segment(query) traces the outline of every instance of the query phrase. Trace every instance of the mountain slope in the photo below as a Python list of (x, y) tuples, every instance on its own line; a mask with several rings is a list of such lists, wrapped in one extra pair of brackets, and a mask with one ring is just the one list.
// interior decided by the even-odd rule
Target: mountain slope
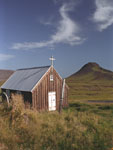
[(85, 78), (85, 76), (90, 75), (92, 75), (92, 78), (89, 78), (90, 82), (92, 80), (113, 80), (113, 72), (112, 72), (108, 70), (104, 69), (97, 64), (95, 63), (89, 63), (85, 65), (78, 71), (78, 72), (72, 75), (72, 76), (77, 77), (81, 78), (80, 77), (80, 76)]
[(14, 71), (10, 70), (0, 70), (0, 81), (2, 81), (6, 80), (11, 76)]
[(79, 70), (79, 71), (70, 76), (66, 79), (67, 83), (70, 88), (69, 93), (69, 99), (74, 100), (113, 100), (113, 72), (112, 72), (108, 70), (104, 69), (97, 64), (95, 63), (89, 63), (85, 65)]

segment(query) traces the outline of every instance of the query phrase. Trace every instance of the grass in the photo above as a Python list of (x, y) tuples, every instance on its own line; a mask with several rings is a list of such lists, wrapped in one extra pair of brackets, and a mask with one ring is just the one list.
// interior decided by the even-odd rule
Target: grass
[(87, 103), (87, 100), (104, 100), (112, 99), (112, 82), (101, 82), (100, 80), (98, 85), (97, 82), (90, 82), (90, 85), (88, 82), (82, 83), (77, 80), (75, 85), (71, 80), (70, 85), (70, 91), (69, 95), (70, 99), (69, 103), (69, 107), (64, 109), (60, 115), (58, 112), (47, 112), (39, 113), (34, 110), (27, 109), (26, 110), (21, 96), (15, 95), (13, 97), (9, 107), (4, 103), (0, 104), (0, 150), (111, 150), (113, 146), (113, 104), (91, 104)]
[[(113, 117), (113, 104), (104, 104), (106, 103), (100, 104), (91, 104), (80, 102), (72, 102), (69, 104), (69, 108), (64, 109), (64, 111), (68, 111), (72, 112), (76, 111), (81, 112), (96, 113), (94, 114), (99, 115), (102, 117), (103, 116), (104, 117), (105, 116), (105, 119), (108, 119), (108, 118)], [(106, 115), (108, 117), (106, 118)]]
[(103, 81), (99, 80), (95, 81), (87, 81), (89, 80), (84, 81), (84, 79), (77, 80), (79, 79), (77, 78), (78, 79), (74, 78), (70, 78), (72, 79), (67, 79), (67, 83), (69, 87), (69, 99), (72, 100), (113, 100), (113, 81)]
[(102, 150), (110, 150), (113, 146), (113, 127), (112, 129), (113, 121), (113, 105), (90, 104), (78, 102), (69, 104), (69, 108), (63, 110), (61, 114), (57, 112), (47, 112), (39, 113), (34, 110), (25, 109), (23, 101), (21, 97), (17, 95), (13, 97), (9, 107), (4, 102), (0, 107), (0, 144), (4, 149), (2, 150), (97, 150), (95, 149)]

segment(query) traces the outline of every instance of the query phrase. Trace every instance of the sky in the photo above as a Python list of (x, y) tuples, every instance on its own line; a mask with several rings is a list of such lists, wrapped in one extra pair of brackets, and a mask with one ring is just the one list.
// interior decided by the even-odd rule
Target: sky
[(8, 69), (15, 70), (21, 68), (25, 68), (42, 66), (46, 66), (51, 64), (49, 58), (53, 55), (56, 60), (54, 62), (54, 67), (59, 73), (62, 77), (66, 77), (76, 72), (84, 65), (89, 62), (96, 62), (102, 67), (113, 71), (113, 0), (9, 0), (0, 0), (0, 69)]

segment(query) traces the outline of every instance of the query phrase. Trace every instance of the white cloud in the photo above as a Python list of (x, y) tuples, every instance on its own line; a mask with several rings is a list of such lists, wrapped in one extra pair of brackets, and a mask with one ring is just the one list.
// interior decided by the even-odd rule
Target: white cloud
[(14, 58), (14, 55), (2, 54), (0, 52), (0, 61), (4, 61)]
[(78, 34), (80, 29), (79, 28), (79, 27), (76, 22), (75, 22), (71, 19), (70, 18), (68, 15), (68, 12), (73, 10), (73, 9), (72, 5), (68, 6), (70, 5), (64, 4), (60, 9), (61, 21), (60, 19), (59, 25), (57, 29), (57, 32), (53, 35), (51, 36), (54, 43), (66, 43), (71, 45), (75, 45), (81, 43), (79, 42), (83, 42), (82, 41), (81, 37), (78, 36), (77, 34)]
[(39, 23), (43, 24), (44, 25), (53, 25), (53, 20), (54, 16), (50, 16), (52, 17), (46, 19), (42, 18), (40, 19)]
[(52, 45), (52, 41), (46, 41), (42, 42), (30, 42), (18, 43), (14, 43), (12, 47), (10, 48), (13, 49), (18, 49), (16, 50), (20, 49), (24, 49), (25, 50), (38, 48), (47, 47)]
[(53, 24), (49, 21), (40, 21), (41, 24), (46, 25), (51, 25)]
[(46, 41), (36, 42), (30, 42), (18, 43), (14, 43), (11, 48), (12, 49), (22, 49), (26, 50), (35, 48), (50, 47), (54, 47), (52, 46), (59, 43), (63, 43), (71, 45), (76, 45), (80, 44), (85, 40), (79, 36), (79, 33), (80, 29), (77, 23), (70, 18), (68, 13), (71, 11), (73, 11), (73, 5), (74, 7), (73, 3), (64, 3), (60, 9), (59, 11), (61, 19), (60, 20), (58, 23), (58, 25), (56, 29), (56, 32), (52, 35), (50, 36), (50, 40)]
[(96, 0), (96, 10), (93, 16), (93, 21), (97, 23), (98, 29), (100, 31), (101, 31), (107, 28), (111, 25), (113, 24), (113, 1), (111, 0)]

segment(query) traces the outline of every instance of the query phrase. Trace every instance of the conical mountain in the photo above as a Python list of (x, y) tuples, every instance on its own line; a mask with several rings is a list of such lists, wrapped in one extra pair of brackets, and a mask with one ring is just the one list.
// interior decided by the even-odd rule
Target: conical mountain
[(67, 78), (67, 84), (69, 85), (70, 89), (69, 98), (77, 100), (75, 99), (82, 100), (80, 99), (91, 100), (113, 100), (113, 72), (105, 69), (101, 67), (101, 66), (96, 63), (92, 63), (90, 62), (82, 67), (79, 71), (73, 74)]

